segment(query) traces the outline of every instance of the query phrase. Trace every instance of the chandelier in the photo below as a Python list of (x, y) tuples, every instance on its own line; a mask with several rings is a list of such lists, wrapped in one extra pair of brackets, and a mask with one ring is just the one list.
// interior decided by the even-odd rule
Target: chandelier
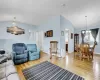
[(15, 16), (11, 27), (7, 27), (7, 32), (13, 34), (18, 35), (25, 34), (25, 33), (24, 29), (20, 28), (17, 26), (16, 25), (16, 18)]

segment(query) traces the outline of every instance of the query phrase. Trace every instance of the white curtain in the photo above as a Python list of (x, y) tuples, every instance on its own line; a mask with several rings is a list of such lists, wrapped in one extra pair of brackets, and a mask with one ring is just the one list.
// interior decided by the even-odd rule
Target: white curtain
[(43, 31), (33, 31), (29, 32), (30, 36), (29, 35), (29, 40), (33, 41), (37, 44), (38, 48), (41, 48), (39, 49), (43, 50), (43, 45), (44, 35)]

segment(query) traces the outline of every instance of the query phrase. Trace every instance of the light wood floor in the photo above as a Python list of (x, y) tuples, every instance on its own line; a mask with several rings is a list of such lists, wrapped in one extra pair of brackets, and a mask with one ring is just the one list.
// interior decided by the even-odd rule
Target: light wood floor
[(83, 61), (82, 61), (77, 58), (75, 59), (73, 56), (73, 54), (66, 55), (66, 58), (58, 58), (54, 56), (53, 56), (51, 60), (49, 59), (49, 55), (45, 54), (46, 53), (41, 53), (41, 58), (37, 60), (31, 61), (25, 63), (20, 65), (16, 65), (17, 70), (19, 75), (21, 79), (21, 80), (25, 80), (24, 76), (22, 72), (22, 70), (35, 65), (40, 63), (44, 61), (49, 61), (54, 64), (59, 66), (65, 69), (67, 69), (67, 70), (72, 72), (85, 78), (85, 80), (100, 80), (100, 56), (94, 56), (94, 60), (92, 61), (93, 60), (88, 61), (87, 59)]

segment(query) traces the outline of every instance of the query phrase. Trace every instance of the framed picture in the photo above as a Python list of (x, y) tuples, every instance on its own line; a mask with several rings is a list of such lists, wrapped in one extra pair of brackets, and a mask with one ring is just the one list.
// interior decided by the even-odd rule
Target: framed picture
[(73, 33), (71, 33), (71, 39), (73, 39)]
[(64, 36), (64, 31), (61, 31), (61, 36)]
[(45, 37), (53, 37), (53, 30), (50, 30), (48, 31), (45, 32)]
[(53, 30), (49, 30), (48, 32), (47, 30), (47, 37), (53, 37)]

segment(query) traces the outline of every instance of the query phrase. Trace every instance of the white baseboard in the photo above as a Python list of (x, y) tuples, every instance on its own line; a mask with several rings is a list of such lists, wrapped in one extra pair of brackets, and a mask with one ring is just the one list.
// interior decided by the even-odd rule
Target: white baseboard
[(94, 52), (94, 54), (100, 54), (99, 52)]

